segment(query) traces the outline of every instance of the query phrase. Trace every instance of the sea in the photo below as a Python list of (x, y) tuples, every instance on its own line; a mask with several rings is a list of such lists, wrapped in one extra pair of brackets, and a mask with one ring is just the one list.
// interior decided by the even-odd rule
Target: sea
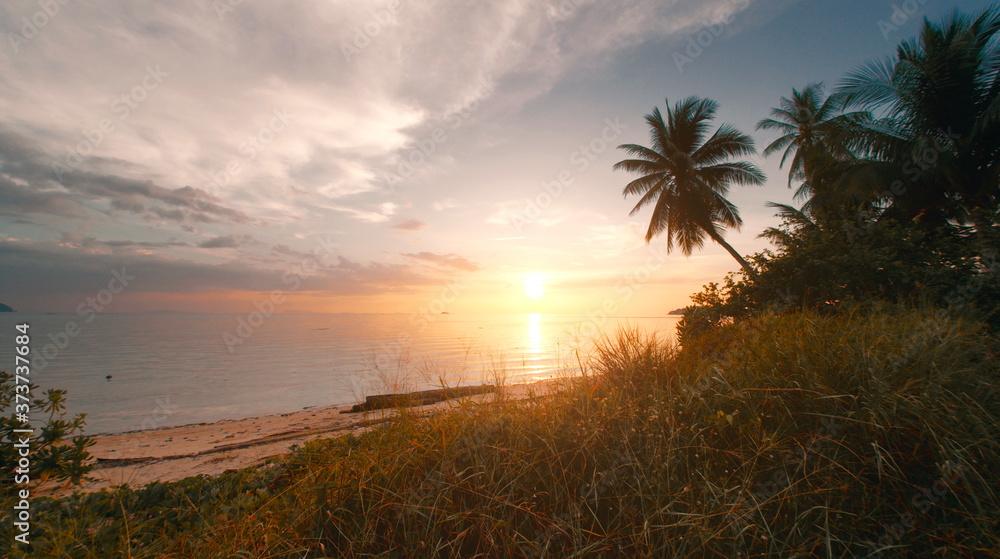
[[(85, 412), (87, 434), (112, 433), (294, 412), (305, 409), (354, 404), (373, 394), (490, 383), (521, 383), (581, 374), (592, 356), (595, 339), (614, 335), (621, 327), (636, 327), (665, 339), (674, 338), (677, 317), (596, 317), (546, 314), (438, 315), (419, 318), (404, 314), (276, 314), (250, 325), (245, 316), (168, 313), (130, 314), (46, 314), (0, 313), (0, 369), (14, 372), (19, 323), (28, 325), (31, 366), (29, 377), (37, 386), (35, 397), (49, 389), (66, 389), (67, 418)], [(49, 414), (32, 407), (30, 417), (37, 426)]]

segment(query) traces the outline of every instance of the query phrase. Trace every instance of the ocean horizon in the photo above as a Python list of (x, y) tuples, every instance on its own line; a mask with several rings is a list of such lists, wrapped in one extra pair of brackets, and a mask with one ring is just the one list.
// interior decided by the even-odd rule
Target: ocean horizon
[[(419, 317), (409, 314), (328, 314), (286, 313), (267, 316), (166, 312), (77, 314), (67, 313), (0, 313), (0, 369), (13, 373), (15, 324), (30, 324), (32, 366), (31, 381), (40, 386), (34, 397), (51, 388), (68, 390), (68, 416), (87, 413), (87, 434), (114, 433), (294, 412), (304, 409), (348, 405), (363, 400), (366, 395), (460, 385), (533, 382), (559, 376), (576, 375), (591, 352), (595, 336), (612, 335), (622, 326), (634, 326), (673, 339), (678, 317), (610, 317), (535, 313), (523, 314), (444, 314)], [(32, 418), (41, 426), (42, 411), (32, 409)]]

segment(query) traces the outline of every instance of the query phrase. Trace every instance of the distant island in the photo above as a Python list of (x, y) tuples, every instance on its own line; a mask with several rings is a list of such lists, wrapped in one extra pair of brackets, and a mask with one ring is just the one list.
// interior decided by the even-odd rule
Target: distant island
[(0, 303), (0, 312), (17, 312), (12, 308), (2, 303)]
[(676, 309), (669, 312), (668, 315), (684, 315), (685, 313), (685, 308), (679, 308), (681, 309)]

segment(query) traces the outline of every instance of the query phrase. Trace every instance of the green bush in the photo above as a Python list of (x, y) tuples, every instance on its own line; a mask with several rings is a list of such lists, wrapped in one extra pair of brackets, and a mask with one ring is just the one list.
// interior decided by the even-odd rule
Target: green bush
[(787, 225), (767, 233), (778, 245), (776, 254), (766, 250), (749, 258), (756, 274), (741, 271), (727, 275), (723, 284), (711, 283), (692, 297), (692, 301), (678, 327), (679, 339), (682, 345), (688, 337), (698, 337), (708, 330), (765, 313), (782, 313), (806, 309), (823, 313), (835, 313), (854, 304), (876, 301), (918, 303), (922, 302), (948, 308), (949, 312), (959, 314), (971, 313), (997, 329), (1000, 324), (1000, 251), (977, 241), (989, 238), (986, 234), (973, 237), (954, 228), (940, 228), (930, 231), (916, 224), (902, 225), (888, 219), (869, 223), (861, 233), (852, 230), (853, 223), (842, 220), (825, 221), (823, 227), (813, 224)]
[[(90, 455), (86, 449), (94, 443), (92, 439), (82, 435), (85, 424), (86, 414), (80, 414), (69, 420), (65, 418), (66, 390), (48, 389), (41, 398), (34, 398), (30, 405), (30, 417), (35, 418), (40, 414), (47, 414), (42, 425), (37, 428), (37, 435), (30, 440), (30, 486), (49, 480), (59, 481), (66, 480), (78, 485), (92, 468), (88, 463)], [(12, 376), (4, 371), (0, 371), (0, 461), (0, 466), (5, 473), (0, 484), (5, 493), (16, 489), (14, 473), (20, 458), (18, 449), (13, 446), (26, 435), (13, 432), (25, 428), (24, 422), (17, 420), (15, 404), (25, 402), (16, 400), (17, 389)], [(38, 389), (36, 385), (29, 383), (20, 385), (27, 386), (29, 394), (36, 394)]]

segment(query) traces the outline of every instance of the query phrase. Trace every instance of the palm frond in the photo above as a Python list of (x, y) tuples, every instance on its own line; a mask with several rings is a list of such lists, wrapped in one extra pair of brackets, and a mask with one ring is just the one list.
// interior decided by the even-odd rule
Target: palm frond
[(839, 91), (842, 96), (841, 100), (844, 106), (877, 107), (895, 102), (898, 96), (897, 84), (894, 79), (895, 71), (895, 65), (890, 57), (879, 60), (869, 61), (856, 70), (849, 72), (842, 82)]
[(715, 192), (725, 192), (730, 184), (736, 184), (748, 186), (762, 186), (766, 180), (765, 174), (754, 164), (747, 161), (736, 161), (732, 162), (703, 167), (697, 171), (698, 176)]
[(666, 201), (668, 197), (665, 193), (665, 188), (658, 186), (650, 188), (640, 199), (630, 212), (628, 216), (633, 216), (637, 213), (644, 207), (649, 204), (662, 198)]
[(627, 198), (630, 195), (645, 195), (652, 191), (656, 191), (662, 183), (666, 183), (669, 179), (664, 173), (654, 173), (643, 176), (630, 182), (623, 190), (623, 196)]
[(694, 163), (704, 165), (727, 160), (736, 157), (751, 156), (755, 154), (753, 138), (739, 131), (731, 125), (723, 124), (716, 131), (707, 141), (694, 151), (691, 157)]
[(618, 162), (613, 166), (613, 170), (623, 170), (635, 174), (647, 175), (667, 172), (669, 168), (654, 162), (638, 159), (629, 159)]
[(797, 226), (804, 227), (817, 227), (817, 225), (809, 215), (805, 211), (805, 207), (799, 209), (789, 205), (770, 201), (765, 203), (765, 206), (779, 210), (777, 216)]
[(623, 196), (641, 195), (629, 215), (634, 215), (649, 204), (655, 205), (645, 236), (647, 244), (657, 235), (665, 235), (669, 252), (676, 243), (688, 257), (696, 248), (702, 247), (706, 236), (722, 243), (731, 251), (722, 239), (721, 232), (727, 227), (737, 229), (743, 224), (736, 206), (723, 196), (731, 184), (757, 185), (764, 184), (765, 176), (757, 166), (740, 158), (755, 154), (753, 139), (729, 124), (722, 124), (709, 136), (711, 122), (717, 110), (717, 104), (713, 100), (692, 97), (678, 101), (672, 107), (668, 101), (665, 115), (656, 108), (645, 117), (650, 129), (650, 147), (627, 143), (618, 147), (632, 157), (615, 163), (614, 169), (640, 175), (625, 186)]

